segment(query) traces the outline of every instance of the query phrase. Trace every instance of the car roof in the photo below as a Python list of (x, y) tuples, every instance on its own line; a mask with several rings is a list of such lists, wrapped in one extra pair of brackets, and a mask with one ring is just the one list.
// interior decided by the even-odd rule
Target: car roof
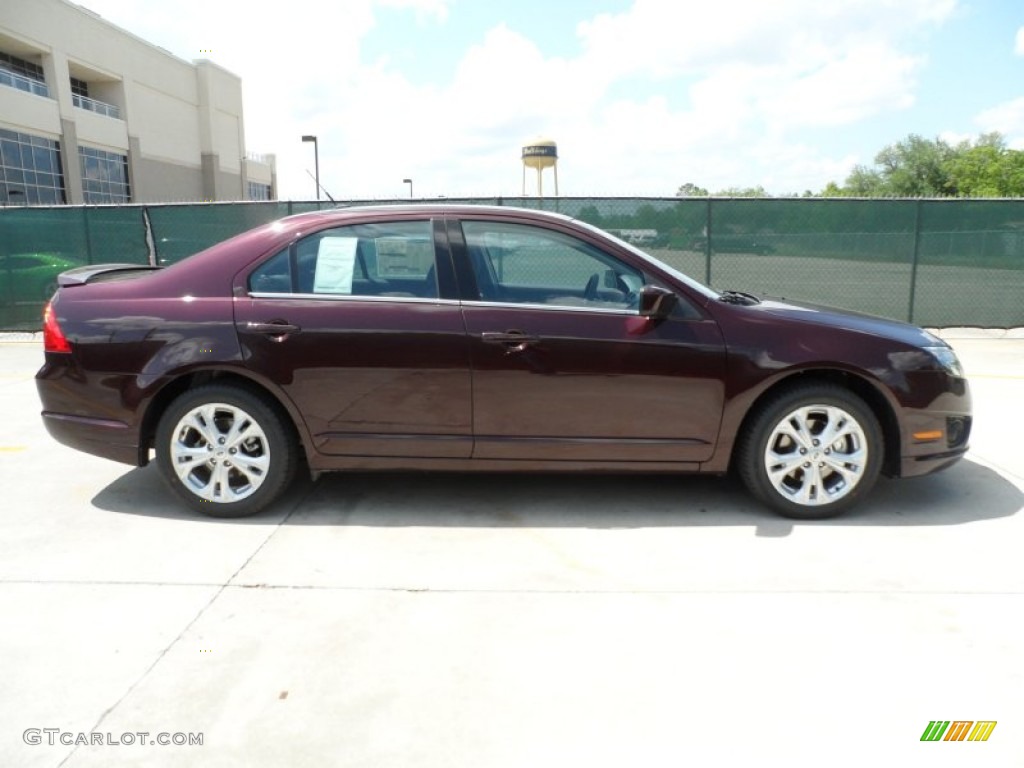
[(371, 214), (393, 214), (397, 215), (426, 214), (437, 216), (449, 215), (458, 216), (480, 214), (524, 216), (530, 218), (554, 220), (566, 222), (573, 221), (572, 217), (559, 213), (515, 206), (487, 205), (460, 203), (436, 202), (438, 203), (414, 203), (340, 206), (324, 210), (295, 214), (280, 221), (290, 223), (320, 219), (345, 218), (352, 216)]

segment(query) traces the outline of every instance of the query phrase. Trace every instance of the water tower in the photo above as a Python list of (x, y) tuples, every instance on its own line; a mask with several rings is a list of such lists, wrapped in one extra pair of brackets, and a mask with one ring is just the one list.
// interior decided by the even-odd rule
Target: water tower
[(526, 196), (526, 168), (536, 168), (537, 182), (537, 192), (539, 197), (543, 197), (543, 169), (552, 168), (554, 172), (555, 196), (558, 197), (557, 152), (557, 146), (555, 141), (548, 139), (538, 138), (522, 147), (523, 179), (523, 196)]

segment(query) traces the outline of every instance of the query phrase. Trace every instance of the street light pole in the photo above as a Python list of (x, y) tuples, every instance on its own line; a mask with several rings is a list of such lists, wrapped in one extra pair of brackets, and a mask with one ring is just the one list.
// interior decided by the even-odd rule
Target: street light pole
[(311, 142), (314, 144), (315, 166), (316, 200), (320, 201), (320, 182), (319, 171), (318, 148), (318, 141), (316, 135), (302, 135), (302, 142)]
[(404, 178), (403, 183), (409, 184), (409, 196), (411, 200), (413, 197), (413, 180), (409, 178)]

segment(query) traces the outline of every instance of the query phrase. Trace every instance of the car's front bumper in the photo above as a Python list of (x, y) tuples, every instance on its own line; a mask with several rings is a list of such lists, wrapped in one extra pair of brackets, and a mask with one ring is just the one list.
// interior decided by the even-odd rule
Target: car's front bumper
[(924, 475), (946, 469), (959, 461), (967, 452), (967, 447), (959, 450), (942, 453), (932, 454), (925, 456), (902, 457), (900, 476), (904, 478)]
[(899, 469), (899, 477), (915, 477), (944, 469), (954, 464), (968, 452), (972, 423), (972, 402), (968, 382), (963, 377), (945, 376), (940, 377), (942, 391), (925, 408), (904, 410), (902, 421), (901, 459)]

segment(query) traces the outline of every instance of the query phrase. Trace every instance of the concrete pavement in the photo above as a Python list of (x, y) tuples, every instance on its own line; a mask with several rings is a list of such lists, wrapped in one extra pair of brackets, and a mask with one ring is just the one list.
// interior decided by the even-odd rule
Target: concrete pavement
[[(162, 486), (155, 468), (134, 469), (79, 454), (50, 441), (40, 422), (32, 377), (42, 358), (38, 341), (0, 341), (0, 479), (5, 499), (0, 521), (0, 766), (525, 766), (1024, 765), (1022, 506), (1024, 502), (1024, 340), (1015, 334), (945, 332), (964, 360), (975, 396), (976, 418), (969, 458), (943, 474), (907, 481), (881, 481), (869, 501), (847, 518), (817, 523), (785, 521), (760, 508), (730, 479), (670, 477), (338, 475), (298, 483), (286, 499), (256, 519), (223, 522), (191, 516)], [(922, 743), (921, 733), (933, 719), (998, 721), (988, 742)]]

